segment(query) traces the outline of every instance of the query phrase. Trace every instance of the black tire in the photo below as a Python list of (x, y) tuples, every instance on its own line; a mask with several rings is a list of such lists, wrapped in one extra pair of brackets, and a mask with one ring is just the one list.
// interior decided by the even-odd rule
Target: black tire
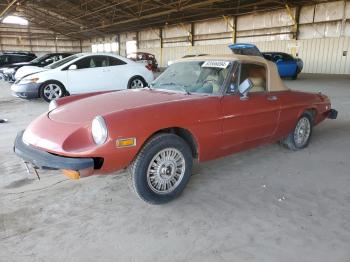
[[(140, 199), (150, 204), (163, 204), (173, 200), (181, 194), (189, 180), (191, 175), (193, 162), (192, 153), (190, 148), (184, 140), (175, 134), (167, 134), (159, 134), (150, 139), (141, 150), (134, 161), (129, 168), (130, 180), (134, 190)], [(181, 154), (174, 156), (180, 156), (180, 163), (174, 170), (170, 167), (163, 164), (170, 161), (170, 160), (160, 158), (156, 159), (161, 152), (170, 152), (166, 150), (174, 150), (171, 152), (180, 152)], [(170, 185), (168, 191), (171, 190), (170, 192), (155, 192), (159, 190), (151, 183), (157, 183), (156, 180), (160, 181), (158, 177), (163, 181), (167, 181), (164, 189), (163, 188), (161, 183), (161, 189), (166, 190), (168, 185)], [(176, 172), (180, 165), (182, 168), (180, 174)], [(158, 174), (153, 170), (159, 170)], [(177, 180), (174, 184), (172, 180)], [(178, 174), (178, 180), (175, 179)], [(149, 172), (150, 169), (153, 172)]]
[(296, 74), (290, 79), (295, 80), (297, 80), (298, 76), (298, 74)]
[[(57, 81), (51, 80), (50, 81), (44, 82), (40, 87), (39, 91), (40, 97), (42, 97), (46, 102), (50, 102), (53, 100), (55, 100), (64, 96), (68, 94), (67, 93), (66, 90), (63, 84)], [(49, 94), (49, 88), (52, 88), (52, 94)]]
[(147, 86), (147, 84), (145, 80), (140, 76), (136, 76), (132, 77), (128, 82), (128, 84), (127, 88), (130, 89), (142, 88)]
[[(293, 130), (287, 137), (280, 141), (282, 145), (289, 149), (293, 151), (296, 151), (304, 148), (307, 147), (310, 141), (312, 135), (313, 125), (313, 117), (311, 113), (307, 112), (306, 112), (302, 114), (302, 115), (298, 120), (294, 129)], [(300, 131), (298, 127), (298, 126), (301, 121), (305, 121), (305, 120), (309, 122), (309, 133), (307, 137), (302, 143), (298, 143), (297, 138), (298, 132)]]

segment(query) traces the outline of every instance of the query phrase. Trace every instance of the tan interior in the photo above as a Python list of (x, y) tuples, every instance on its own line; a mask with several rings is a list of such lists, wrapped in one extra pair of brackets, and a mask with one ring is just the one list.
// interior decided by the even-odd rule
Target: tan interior
[(253, 88), (249, 91), (252, 92), (262, 92), (266, 91), (266, 72), (265, 68), (261, 67), (257, 68), (255, 67), (250, 69), (248, 73), (248, 76), (252, 82), (253, 84)]

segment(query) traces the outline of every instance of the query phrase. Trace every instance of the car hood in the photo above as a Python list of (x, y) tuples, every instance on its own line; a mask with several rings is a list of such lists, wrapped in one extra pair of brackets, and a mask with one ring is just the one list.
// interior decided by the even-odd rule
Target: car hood
[(200, 97), (200, 95), (188, 95), (184, 93), (160, 91), (161, 90), (139, 89), (134, 89), (132, 90), (125, 90), (102, 94), (81, 99), (65, 104), (50, 112), (48, 117), (53, 121), (65, 123), (80, 123), (91, 122), (97, 115), (104, 116), (141, 107), (146, 108), (150, 106), (182, 100), (193, 99)]
[(7, 65), (8, 68), (21, 67), (19, 66), (31, 65), (31, 63), (29, 62), (21, 62), (19, 63), (15, 63)]
[(26, 76), (36, 73), (49, 70), (49, 69), (36, 66), (24, 66), (20, 68), (16, 71), (15, 78), (17, 80), (21, 79)]

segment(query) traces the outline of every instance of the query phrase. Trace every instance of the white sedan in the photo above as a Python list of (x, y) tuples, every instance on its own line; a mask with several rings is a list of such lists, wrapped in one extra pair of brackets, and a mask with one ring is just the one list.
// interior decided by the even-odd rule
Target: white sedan
[(59, 98), (63, 96), (77, 94), (93, 92), (137, 88), (143, 87), (154, 80), (153, 72), (143, 65), (123, 57), (111, 54), (97, 53), (80, 53), (68, 57), (52, 64), (42, 69), (42, 71), (33, 73), (25, 76), (18, 80), (12, 85), (11, 89), (14, 95), (18, 97), (28, 99), (41, 97), (48, 102)]

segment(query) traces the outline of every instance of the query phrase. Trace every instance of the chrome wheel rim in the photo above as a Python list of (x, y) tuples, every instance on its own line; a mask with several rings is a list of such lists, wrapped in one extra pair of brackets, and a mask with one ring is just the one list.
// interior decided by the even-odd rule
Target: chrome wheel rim
[(144, 85), (143, 84), (142, 80), (138, 79), (134, 79), (133, 81), (132, 79), (131, 85), (131, 89), (142, 88), (143, 88)]
[(59, 85), (55, 84), (49, 84), (44, 87), (44, 92), (43, 92), (46, 98), (50, 100), (54, 100), (59, 98), (61, 97), (63, 93), (61, 87)]
[(171, 192), (175, 190), (179, 185), (184, 177), (186, 165), (185, 160), (183, 155), (180, 151), (175, 148), (167, 148), (158, 152), (152, 159), (149, 165), (147, 172), (147, 179), (148, 185), (152, 191), (158, 194), (166, 194)]
[(296, 146), (301, 147), (305, 145), (308, 141), (311, 131), (311, 127), (310, 120), (306, 117), (302, 117), (298, 122), (295, 129), (294, 134), (294, 139)]

